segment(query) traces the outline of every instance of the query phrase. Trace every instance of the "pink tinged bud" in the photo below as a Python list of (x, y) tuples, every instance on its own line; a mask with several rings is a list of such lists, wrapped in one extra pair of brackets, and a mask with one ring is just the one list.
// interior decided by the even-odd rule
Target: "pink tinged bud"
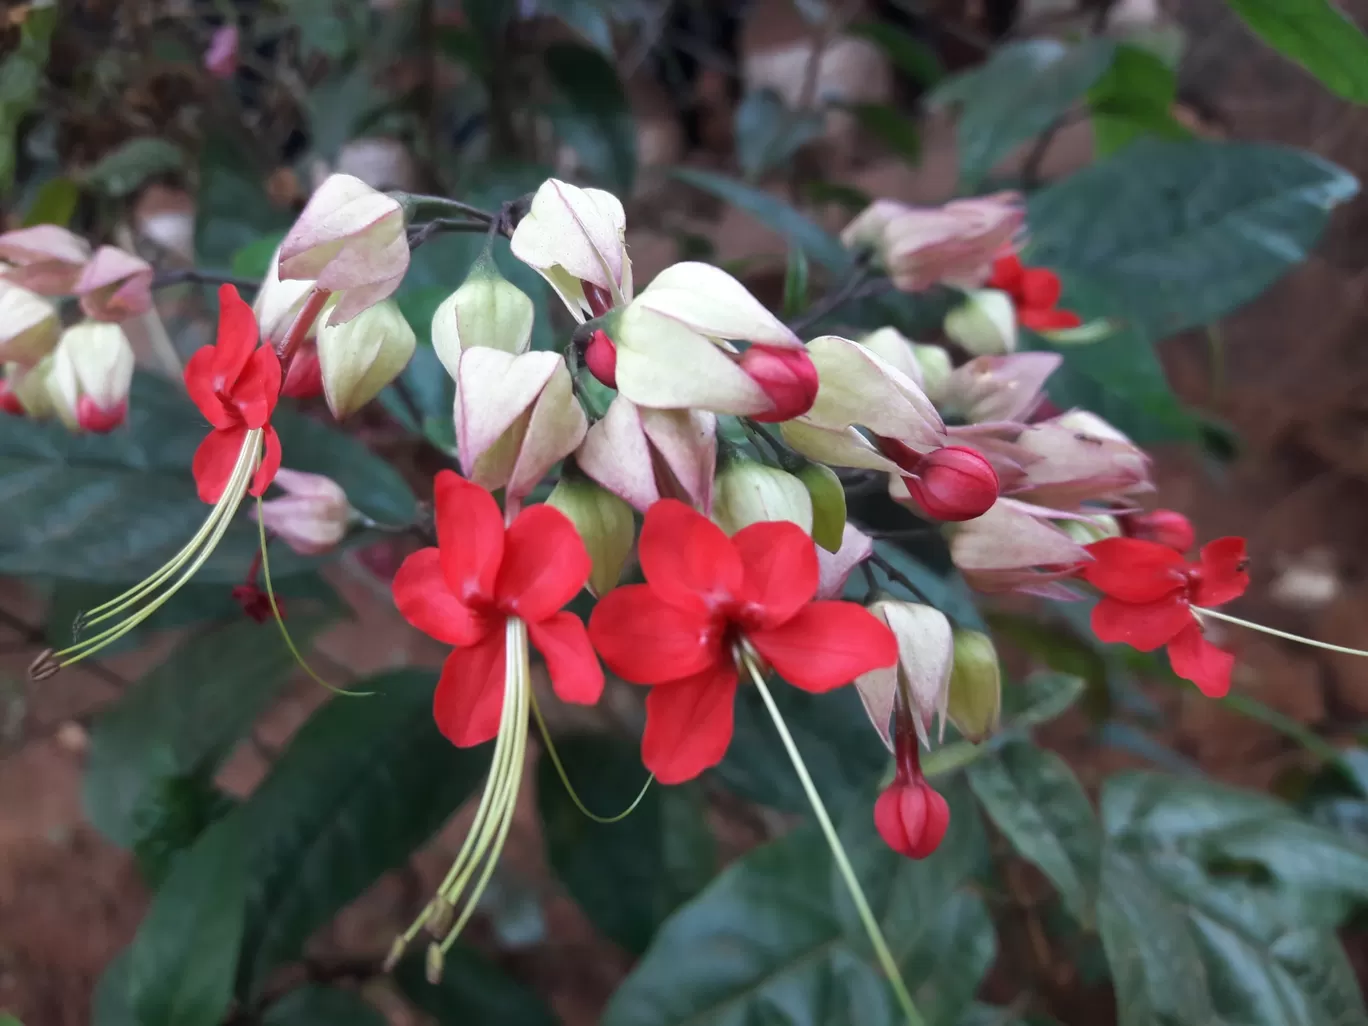
[(306, 342), (297, 349), (292, 357), (282, 385), (281, 395), (300, 400), (312, 399), (324, 394), (324, 386), (317, 344)]
[(785, 421), (804, 414), (811, 408), (818, 390), (818, 380), (816, 370), (806, 351), (801, 348), (778, 348), (754, 344), (741, 356), (740, 366), (762, 389), (773, 405), (772, 410), (752, 415), (754, 420), (765, 422)]
[(847, 580), (856, 567), (873, 554), (873, 540), (847, 521), (843, 530), (840, 548), (834, 554), (819, 546), (817, 552), (819, 571), (819, 581), (816, 598), (820, 600), (837, 599), (842, 596)]
[(928, 732), (935, 716), (940, 716), (943, 727), (947, 709), (949, 681), (953, 662), (953, 641), (951, 625), (943, 613), (927, 605), (897, 601), (879, 601), (870, 606), (870, 611), (888, 625), (898, 640), (899, 656), (896, 666), (872, 671), (856, 678), (855, 685), (873, 725), (890, 751), (895, 749), (890, 727), (900, 688), (904, 688), (911, 701), (911, 725), (921, 743), (929, 744)]
[(20, 286), (0, 280), (0, 361), (31, 365), (39, 361), (55, 347), (61, 332), (61, 323), (54, 305), (34, 292)]
[(144, 314), (152, 308), (151, 286), (154, 274), (152, 266), (140, 258), (113, 246), (101, 246), (86, 265), (75, 287), (83, 311), (92, 319), (118, 322)]
[(1009, 499), (1001, 499), (983, 516), (958, 526), (951, 541), (951, 558), (973, 588), (988, 592), (1018, 591), (1058, 598), (1068, 598), (1068, 593), (1060, 594), (1061, 579), (1072, 575), (1075, 569), (1090, 558), (1085, 548), (1043, 518), (1030, 514), (1021, 504)]
[(1127, 441), (1121, 440), (1104, 421), (1098, 435), (1071, 427), (1062, 417), (1029, 426), (1022, 431), (1015, 444), (1034, 457), (1024, 465), (1025, 480), (1013, 489), (1013, 496), (1035, 504), (1063, 510), (1074, 510), (1083, 502), (1112, 500), (1152, 490), (1148, 455)]
[(203, 65), (212, 77), (225, 80), (233, 77), (237, 68), (239, 39), (239, 29), (234, 25), (224, 25), (215, 30), (203, 57)]
[(353, 318), (339, 324), (341, 303), (324, 315), (317, 341), (317, 350), (325, 395), (333, 416), (339, 420), (358, 410), (373, 399), (405, 369), (416, 348), (416, 335), (394, 301), (385, 300), (366, 308)]
[(602, 330), (596, 330), (592, 334), (585, 349), (584, 361), (591, 374), (601, 383), (610, 388), (616, 389), (617, 348), (612, 340)]
[(852, 427), (833, 429), (814, 426), (804, 418), (783, 422), (779, 429), (785, 443), (801, 455), (827, 465), (875, 470), (892, 474), (900, 473), (897, 464), (881, 454), (858, 430)]
[(473, 348), (492, 348), (516, 355), (527, 351), (530, 346), (535, 314), (533, 301), (504, 277), (487, 250), (475, 262), (462, 285), (439, 305), (432, 318), (431, 337), (435, 352), (452, 378), (457, 378), (462, 353)]
[(823, 336), (808, 342), (807, 351), (817, 371), (819, 386), (813, 405), (803, 418), (803, 423), (833, 431), (842, 431), (854, 425), (863, 425), (878, 435), (897, 439), (913, 448), (932, 449), (943, 441), (944, 425), (935, 407), (912, 379), (862, 345), (836, 336)]
[[(600, 316), (604, 310), (630, 301), (633, 294), (631, 267), (625, 248), (625, 215), (621, 202), (607, 191), (583, 189), (552, 178), (539, 187), (528, 210), (513, 233), (510, 243), (513, 255), (539, 272), (559, 295), (577, 321), (583, 323), (587, 316)], [(599, 291), (592, 300), (587, 293), (586, 285)], [(602, 311), (594, 308), (604, 303), (604, 293), (610, 300)]]
[(1182, 553), (1189, 551), (1195, 543), (1195, 532), (1189, 519), (1177, 511), (1166, 509), (1158, 509), (1148, 513), (1129, 514), (1118, 518), (1125, 536), (1158, 543)]
[(642, 513), (662, 497), (679, 498), (705, 514), (710, 514), (717, 455), (715, 415), (703, 411), (655, 410), (639, 407), (620, 395), (610, 405), (606, 415), (589, 429), (575, 458), (582, 471)]
[(950, 813), (945, 799), (922, 778), (907, 782), (898, 779), (881, 794), (874, 806), (875, 825), (884, 842), (897, 853), (911, 859), (923, 859), (932, 854), (940, 845), (948, 828)]
[(333, 174), (320, 185), (282, 243), (279, 252), (279, 272), (281, 279), (312, 279), (320, 289), (343, 293), (329, 320), (334, 324), (342, 324), (395, 292), (408, 268), (410, 256), (403, 213), (397, 201), (349, 175)]
[(943, 326), (946, 335), (973, 356), (1003, 355), (1015, 351), (1017, 344), (1017, 313), (1011, 297), (1004, 292), (993, 289), (977, 289), (969, 292), (965, 301), (946, 315)]
[[(282, 280), (279, 271), (280, 250), (278, 246), (271, 260), (267, 273), (253, 302), (253, 310), (259, 325), (262, 339), (272, 344), (280, 343), (305, 307), (315, 287), (314, 280)], [(319, 318), (315, 318), (306, 330), (305, 339), (316, 337)]]
[(772, 346), (801, 347), (801, 340), (749, 292), (741, 282), (720, 268), (704, 263), (687, 261), (674, 264), (660, 272), (633, 303), (687, 327), (699, 334), (714, 339), (732, 340)]
[(938, 402), (946, 415), (956, 417), (967, 423), (1006, 421), (1025, 421), (1043, 402), (1042, 390), (1046, 381), (1062, 362), (1060, 354), (1031, 352), (1001, 356), (984, 356), (974, 359), (954, 370), (947, 380)]
[(55, 351), (48, 385), (55, 412), (71, 430), (107, 431), (122, 423), (126, 416), (127, 402), (134, 366), (134, 356), (124, 332), (116, 325), (103, 322), (87, 321), (66, 330)]
[[(266, 528), (298, 554), (307, 556), (320, 554), (331, 550), (343, 540), (353, 515), (344, 490), (329, 477), (281, 468), (273, 480), (286, 494), (261, 503), (261, 515)], [(254, 507), (250, 512), (255, 518), (256, 512)]]
[(859, 344), (877, 355), (883, 360), (900, 371), (916, 384), (924, 389), (922, 369), (916, 355), (916, 344), (893, 327), (883, 327), (859, 339)]
[(999, 493), (999, 479), (990, 462), (976, 450), (960, 446), (946, 446), (923, 456), (917, 456), (891, 440), (881, 440), (886, 454), (892, 456), (904, 469), (903, 480), (913, 503), (931, 519), (952, 522), (971, 520), (986, 513), (996, 501)]
[(5, 279), (41, 295), (52, 296), (72, 294), (90, 253), (89, 244), (63, 227), (52, 225), (37, 225), (0, 234), (0, 261), (12, 265), (2, 274)]

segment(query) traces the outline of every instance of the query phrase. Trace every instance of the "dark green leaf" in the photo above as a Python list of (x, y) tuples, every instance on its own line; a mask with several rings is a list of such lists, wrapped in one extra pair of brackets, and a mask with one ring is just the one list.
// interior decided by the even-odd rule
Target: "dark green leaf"
[(138, 836), (132, 849), (142, 878), (155, 890), (162, 885), (177, 855), (191, 846), (201, 834), (235, 807), (234, 800), (218, 789), (205, 773), (191, 776), (158, 778), (148, 790), (148, 797), (135, 811), (135, 826)]
[(784, 320), (792, 320), (802, 313), (807, 304), (809, 284), (809, 265), (806, 253), (799, 247), (790, 247), (787, 261), (782, 309)]
[(260, 1018), (261, 1026), (385, 1026), (386, 1018), (371, 1005), (354, 992), (314, 985), (309, 985), (289, 992), (268, 1007)]
[[(119, 701), (101, 711), (92, 726), (90, 752), (82, 789), (86, 816), (104, 835), (122, 847), (132, 847), (156, 821), (148, 823), (148, 811), (158, 808), (163, 783), (191, 776), (209, 777), (270, 703), (296, 666), (277, 629), (244, 620), (182, 642), (167, 660), (136, 683)], [(306, 646), (323, 621), (316, 618), (291, 621), (291, 631), (298, 644)]]
[(12, 186), (17, 165), (17, 134), (21, 122), (38, 100), (43, 76), (49, 59), (50, 41), (59, 16), (57, 4), (28, 6), (18, 21), (18, 43), (0, 62), (0, 196), (7, 194)]
[(195, 247), (197, 261), (202, 267), (227, 267), (236, 252), (266, 235), (288, 230), (292, 219), (288, 213), (275, 207), (266, 192), (264, 184), (267, 171), (251, 164), (244, 146), (223, 137), (210, 135), (201, 150), (196, 198)]
[(427, 982), (422, 958), (410, 958), (401, 963), (395, 974), (396, 983), (410, 1001), (440, 1024), (467, 1024), (471, 1026), (557, 1026), (557, 1018), (535, 993), (507, 976), (485, 958), (469, 948), (458, 945), (447, 953), (440, 984), (434, 985)]
[[(312, 88), (307, 95), (307, 107), (313, 153), (326, 162), (335, 162), (338, 154), (346, 143), (361, 134), (361, 130), (379, 106), (387, 100), (385, 94), (378, 89), (367, 66), (357, 62), (346, 70), (332, 75)], [(375, 182), (378, 187), (393, 188), (402, 183), (395, 182)]]
[(365, 697), (335, 697), (299, 731), (261, 786), (242, 805), (206, 835), (235, 823), (247, 839), (248, 915), (238, 985), (242, 994), (256, 994), (273, 968), (298, 954), (308, 936), (385, 872), (402, 863), (465, 800), (487, 768), (488, 754), (484, 749), (456, 749), (438, 733), (430, 713), (434, 675), (416, 671), (399, 671), (358, 682), (356, 689), (375, 692)]
[(934, 85), (943, 75), (944, 71), (939, 58), (932, 47), (909, 33), (889, 23), (874, 21), (865, 21), (854, 24), (848, 31), (852, 34), (868, 39), (880, 46), (895, 66), (920, 86)]
[(227, 819), (200, 837), (195, 845), (178, 858), (140, 926), (128, 952), (127, 984), (130, 1006), (142, 1023), (181, 1026), (216, 1026), (228, 1009), (244, 923), (244, 837), (237, 824)]
[(1055, 884), (1067, 908), (1085, 927), (1091, 924), (1098, 883), (1101, 835), (1094, 812), (1077, 778), (1061, 758), (1024, 740), (1007, 745), (991, 758), (978, 761), (968, 769), (968, 780), (985, 811), (1020, 855), (1038, 867)]
[(770, 194), (725, 176), (689, 168), (675, 168), (672, 174), (685, 183), (717, 197), (745, 211), (793, 244), (802, 247), (813, 260), (830, 272), (840, 274), (848, 272), (853, 263), (852, 255), (832, 236), (790, 205)]
[(1043, 132), (1085, 94), (1105, 74), (1113, 58), (1114, 42), (1099, 37), (1069, 48), (1054, 40), (1037, 39), (1010, 44), (995, 51), (986, 63), (943, 82), (929, 98), (933, 105), (955, 105), (960, 107), (956, 133), (962, 179), (972, 189), (1018, 146)]
[(1363, 32), (1339, 6), (1326, 0), (1230, 0), (1230, 6), (1263, 41), (1309, 71), (1327, 88), (1339, 96), (1359, 104), (1368, 103), (1368, 41)]
[(276, 249), (284, 239), (284, 232), (275, 232), (254, 240), (240, 248), (231, 256), (230, 269), (233, 275), (247, 278), (264, 279), (269, 270), (272, 258)]
[(590, 177), (622, 195), (630, 193), (636, 170), (636, 129), (626, 97), (614, 66), (597, 50), (570, 44), (554, 44), (544, 51), (543, 58), (548, 73), (560, 92), (562, 101), (550, 111), (559, 138), (573, 149)]
[[(537, 791), (547, 855), (554, 872), (593, 923), (608, 936), (633, 953), (643, 952), (660, 923), (711, 878), (716, 861), (700, 795), (693, 787), (652, 787), (633, 813), (618, 823), (601, 824), (588, 819), (574, 804), (545, 752), (539, 763)], [(586, 806), (598, 816), (615, 816), (634, 801), (646, 776), (637, 747), (598, 734), (567, 738), (557, 743), (567, 776)]]
[(1111, 68), (1088, 92), (1088, 101), (1092, 114), (1096, 153), (1098, 157), (1108, 156), (1140, 136), (1149, 135), (1171, 139), (1184, 139), (1190, 134), (1173, 116), (1172, 110), (1177, 94), (1177, 80), (1175, 70), (1153, 51), (1134, 44), (1118, 44)]
[(105, 968), (96, 985), (92, 1002), (91, 1026), (143, 1026), (133, 1009), (129, 992), (130, 972), (129, 948), (125, 948), (114, 957)]
[(502, 48), (502, 41), (508, 25), (515, 15), (518, 6), (515, 0), (466, 0), (462, 7), (463, 12), (477, 35), (485, 44), (497, 50)]
[(1085, 684), (1082, 678), (1072, 674), (1040, 672), (1032, 674), (1016, 689), (1010, 695), (1006, 703), (1006, 718), (1014, 727), (1029, 728), (1041, 725), (1055, 719), (1069, 709), (1082, 695)]
[(857, 104), (850, 108), (863, 129), (876, 137), (894, 154), (911, 165), (918, 164), (921, 154), (921, 138), (914, 121), (894, 107), (886, 104)]
[[(1026, 261), (1066, 273), (1116, 299), (1128, 319), (1142, 322), (1154, 338), (1216, 320), (1253, 298), (1305, 256), (1324, 228), (1330, 209), (1357, 193), (1354, 177), (1307, 152), (1262, 144), (1197, 141), (1178, 142), (1141, 138), (1121, 152), (1033, 195), (1028, 206), (1032, 233)], [(1074, 348), (1086, 354), (1117, 339)]]
[(824, 119), (817, 113), (792, 111), (774, 90), (763, 89), (748, 93), (736, 110), (734, 120), (737, 159), (747, 180), (754, 181), (789, 161), (798, 150), (821, 134)]
[(68, 177), (56, 177), (48, 180), (41, 186), (25, 214), (24, 227), (40, 224), (68, 225), (74, 213), (80, 197), (79, 186)]
[(558, 18), (575, 30), (586, 40), (607, 57), (613, 58), (613, 39), (610, 18), (611, 3), (604, 3), (597, 0), (543, 0), (539, 5), (539, 11)]
[(305, 56), (321, 55), (335, 61), (344, 57), (353, 46), (352, 26), (342, 15), (350, 6), (338, 0), (284, 0), (284, 5), (291, 20), (298, 26), (301, 45)]
[(82, 184), (116, 198), (128, 196), (139, 189), (149, 178), (179, 169), (184, 165), (185, 157), (180, 148), (163, 139), (152, 137), (139, 137), (127, 141), (100, 159), (97, 163), (80, 173), (79, 180)]

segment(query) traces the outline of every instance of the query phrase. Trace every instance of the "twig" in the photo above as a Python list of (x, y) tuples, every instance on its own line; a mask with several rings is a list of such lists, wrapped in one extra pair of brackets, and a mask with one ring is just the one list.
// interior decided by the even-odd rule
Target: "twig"
[(408, 241), (411, 250), (419, 247), (436, 234), (444, 232), (459, 232), (482, 233), (487, 232), (492, 224), (498, 224), (497, 220), (486, 221), (464, 220), (453, 218), (437, 218), (418, 226), (411, 227), (408, 232)]
[(227, 274), (218, 273), (194, 268), (161, 271), (157, 273), (153, 280), (151, 287), (156, 289), (189, 283), (193, 284), (216, 285), (229, 284), (239, 289), (256, 290), (260, 288), (262, 283), (258, 280)]
[(818, 322), (852, 299), (869, 297), (885, 291), (892, 285), (888, 278), (880, 278), (873, 281), (869, 280), (870, 268), (864, 264), (858, 264), (851, 276), (837, 289), (820, 299), (807, 312), (791, 321), (788, 326), (795, 332), (800, 332)]
[(869, 561), (880, 568), (893, 582), (900, 584), (907, 589), (916, 597), (930, 604), (928, 596), (903, 573), (896, 568), (884, 557), (876, 551), (869, 556)]

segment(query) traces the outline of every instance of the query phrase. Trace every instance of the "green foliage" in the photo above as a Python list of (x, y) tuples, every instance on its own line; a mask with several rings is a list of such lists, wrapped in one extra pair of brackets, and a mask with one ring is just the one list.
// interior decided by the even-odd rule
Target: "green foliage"
[(267, 234), (284, 232), (292, 222), (289, 213), (273, 206), (265, 188), (265, 169), (252, 165), (250, 149), (244, 148), (238, 140), (212, 134), (204, 143), (200, 155), (194, 241), (196, 258), (201, 265), (212, 268), (228, 266), (235, 253)]
[(543, 55), (547, 72), (560, 93), (561, 102), (551, 108), (550, 113), (560, 139), (574, 149), (586, 174), (610, 189), (623, 195), (630, 193), (636, 170), (636, 130), (626, 96), (613, 65), (597, 50), (570, 44), (557, 44), (548, 48)]
[(1109, 156), (1137, 138), (1147, 135), (1171, 139), (1186, 138), (1189, 133), (1173, 116), (1172, 110), (1177, 94), (1177, 71), (1152, 50), (1132, 44), (1118, 44), (1111, 67), (1089, 91), (1087, 98), (1092, 117), (1096, 151), (1099, 157)]
[(734, 124), (738, 162), (746, 179), (752, 182), (759, 180), (767, 173), (783, 166), (805, 145), (822, 134), (823, 115), (812, 112), (801, 112), (790, 109), (775, 91), (768, 89), (750, 92), (736, 109)]
[(20, 124), (38, 100), (43, 76), (47, 66), (51, 38), (58, 20), (58, 9), (55, 3), (35, 3), (22, 12), (19, 21), (18, 45), (0, 61), (0, 196), (6, 195), (14, 184), (17, 162), (17, 140)]
[(263, 1026), (384, 1026), (386, 1020), (380, 1012), (353, 992), (313, 985), (291, 991), (267, 1007), (260, 1020)]
[(129, 140), (104, 156), (78, 176), (80, 184), (116, 198), (126, 197), (137, 191), (148, 179), (167, 172), (179, 170), (185, 162), (185, 156), (179, 147), (165, 140), (151, 137), (141, 137)]
[(1269, 45), (1313, 74), (1327, 89), (1344, 98), (1359, 104), (1368, 103), (1368, 39), (1356, 23), (1337, 4), (1327, 0), (1229, 0), (1230, 6), (1253, 32)]
[(863, 21), (851, 26), (850, 33), (870, 40), (879, 46), (898, 70), (922, 86), (934, 85), (944, 74), (941, 62), (934, 49), (921, 40), (892, 24), (873, 21)]
[(485, 958), (469, 948), (458, 945), (447, 954), (440, 983), (434, 986), (426, 980), (422, 958), (408, 958), (396, 969), (395, 980), (402, 992), (417, 1007), (440, 1023), (497, 1024), (501, 1026), (556, 1026), (558, 1019), (535, 994), (509, 977)]

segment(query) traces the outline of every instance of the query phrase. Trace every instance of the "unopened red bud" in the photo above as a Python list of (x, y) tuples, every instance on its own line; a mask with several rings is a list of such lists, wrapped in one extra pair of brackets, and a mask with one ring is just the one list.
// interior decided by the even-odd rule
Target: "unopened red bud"
[(309, 342), (301, 346), (294, 354), (285, 375), (281, 391), (282, 395), (301, 400), (315, 398), (323, 394), (324, 389), (321, 368), (316, 344)]
[(601, 330), (596, 330), (592, 334), (585, 350), (584, 360), (587, 367), (596, 379), (609, 388), (617, 389), (616, 376), (617, 352), (615, 343)]
[(1195, 530), (1188, 518), (1177, 511), (1166, 509), (1159, 509), (1148, 513), (1127, 515), (1119, 518), (1122, 530), (1125, 536), (1158, 543), (1180, 552), (1188, 552), (1195, 543)]
[(7, 381), (0, 379), (0, 412), (16, 416), (23, 416), (26, 412), (24, 406)]
[(751, 346), (742, 356), (739, 364), (749, 377), (759, 385), (774, 406), (772, 410), (752, 415), (754, 420), (765, 422), (781, 422), (800, 416), (810, 410), (817, 396), (819, 384), (816, 368), (806, 350), (800, 347), (775, 347), (756, 344)]
[(122, 425), (127, 418), (128, 404), (126, 397), (107, 408), (103, 408), (89, 395), (81, 395), (77, 401), (75, 416), (78, 427), (83, 431), (95, 433), (107, 433)]
[(581, 284), (592, 315), (596, 318), (604, 315), (614, 306), (611, 294), (605, 289), (593, 283), (581, 280)]
[(928, 784), (923, 777), (909, 782), (896, 781), (879, 796), (874, 807), (875, 825), (882, 838), (895, 852), (912, 859), (922, 859), (933, 853), (943, 840), (949, 824), (950, 813), (945, 799)]
[(996, 501), (999, 493), (999, 479), (990, 462), (976, 450), (960, 446), (948, 446), (920, 456), (913, 462), (913, 453), (899, 443), (881, 441), (881, 448), (906, 471), (904, 482), (914, 502), (930, 517), (937, 520), (957, 522), (975, 519), (988, 511)]

